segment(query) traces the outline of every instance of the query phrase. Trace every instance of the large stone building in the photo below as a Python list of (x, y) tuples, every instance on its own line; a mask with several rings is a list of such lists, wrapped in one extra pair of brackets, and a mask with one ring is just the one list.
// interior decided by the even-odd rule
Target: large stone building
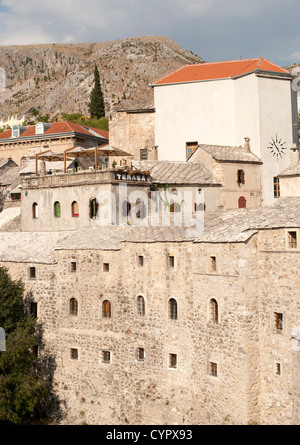
[[(159, 122), (167, 108), (174, 114), (165, 117), (165, 131), (173, 141), (159, 139), (157, 159), (142, 159), (136, 144), (132, 165), (98, 170), (24, 174), (21, 179), (21, 206), (4, 210), (0, 215), (0, 265), (7, 267), (12, 277), (24, 281), (28, 307), (42, 325), (44, 341), (37, 354), (42, 357), (48, 353), (53, 359), (52, 373), (63, 414), (60, 424), (180, 424), (300, 424), (300, 306), (299, 302), (300, 198), (295, 179), (300, 175), (298, 148), (293, 146), (293, 117), (289, 74), (262, 59), (251, 62), (241, 75), (239, 67), (233, 80), (226, 71), (221, 80), (199, 82), (189, 78), (179, 85), (158, 83), (156, 87), (155, 124), (156, 138), (164, 137)], [(263, 149), (274, 121), (287, 143), (282, 163)], [(171, 132), (180, 101), (185, 94), (192, 109), (186, 113), (185, 129), (178, 124), (177, 132)], [(221, 100), (222, 108), (212, 108), (209, 97)], [(141, 138), (141, 149), (145, 149), (148, 135), (146, 130)], [(194, 95), (207, 110), (195, 109)], [(204, 138), (204, 128), (210, 129), (210, 140)], [(254, 114), (238, 114), (241, 109), (252, 110)], [(123, 109), (118, 119), (129, 120)], [(199, 112), (207, 125), (199, 125)], [(130, 148), (125, 135), (123, 149)], [(223, 115), (227, 128), (219, 119)], [(151, 119), (148, 136), (153, 130)]]

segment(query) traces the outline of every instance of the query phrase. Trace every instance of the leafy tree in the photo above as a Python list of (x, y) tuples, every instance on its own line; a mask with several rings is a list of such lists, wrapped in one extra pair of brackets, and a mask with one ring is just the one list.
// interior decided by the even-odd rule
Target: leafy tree
[(90, 96), (89, 111), (92, 118), (100, 119), (100, 118), (105, 116), (105, 111), (103, 95), (101, 88), (100, 81), (100, 77), (97, 65), (95, 65), (94, 74), (94, 87), (92, 91)]
[(39, 366), (41, 362), (34, 353), (34, 348), (41, 343), (41, 332), (35, 318), (28, 314), (23, 296), (24, 292), (24, 284), (20, 281), (13, 281), (9, 276), (6, 268), (0, 266), (0, 326), (4, 328), (6, 336), (6, 351), (0, 352), (0, 425), (15, 424), (28, 424), (46, 417), (45, 413), (48, 408), (51, 397), (51, 391), (49, 383), (42, 377)]

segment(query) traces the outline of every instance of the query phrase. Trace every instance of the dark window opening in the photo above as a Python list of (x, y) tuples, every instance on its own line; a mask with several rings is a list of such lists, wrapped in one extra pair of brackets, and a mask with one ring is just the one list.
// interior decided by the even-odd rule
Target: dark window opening
[(109, 272), (109, 263), (103, 263), (103, 271), (105, 272)]
[(169, 266), (170, 268), (174, 268), (175, 264), (175, 257), (173, 256), (169, 256), (168, 258), (169, 262)]
[(76, 262), (71, 262), (71, 272), (76, 272), (77, 268), (77, 266)]
[(71, 348), (70, 353), (70, 355), (71, 359), (76, 360), (78, 359), (78, 349)]
[(140, 267), (143, 267), (144, 263), (144, 257), (142, 256), (138, 256), (138, 263)]
[(275, 323), (275, 329), (279, 331), (283, 329), (283, 314), (281, 313), (274, 313)]
[(288, 240), (289, 248), (297, 248), (297, 232), (293, 231), (289, 232), (288, 233)]
[(237, 170), (237, 181), (238, 185), (245, 184), (245, 175), (244, 170), (240, 169), (242, 170)]
[(177, 301), (175, 299), (171, 298), (169, 301), (169, 318), (173, 320), (177, 320), (177, 315), (178, 317), (177, 310)]
[(137, 360), (142, 361), (144, 361), (145, 357), (145, 352), (144, 348), (137, 348)]
[(90, 208), (90, 218), (92, 219), (96, 219), (97, 214), (98, 210), (98, 204), (96, 198), (92, 198), (94, 199), (91, 199), (89, 204)]
[(35, 318), (37, 318), (37, 303), (35, 302), (31, 302), (30, 305), (30, 314)]
[(169, 367), (172, 368), (177, 368), (177, 354), (170, 353), (169, 356)]
[(78, 314), (78, 303), (76, 298), (71, 298), (70, 301), (70, 315), (75, 316), (79, 315)]
[(210, 362), (210, 375), (216, 377), (217, 377), (217, 364), (213, 362)]
[(210, 302), (210, 321), (213, 323), (218, 323), (219, 314), (218, 305), (217, 301), (215, 299), (211, 299)]
[(30, 267), (29, 270), (29, 277), (33, 279), (36, 278), (36, 268), (34, 267)]
[(105, 318), (111, 318), (111, 305), (110, 301), (106, 300), (102, 302), (102, 317)]
[(145, 314), (145, 300), (143, 296), (138, 296), (137, 299), (137, 314), (140, 316), (144, 316)]
[(211, 256), (210, 259), (210, 270), (214, 272), (217, 270), (216, 258), (215, 256)]
[(102, 363), (105, 363), (109, 364), (111, 359), (111, 356), (110, 351), (102, 351)]

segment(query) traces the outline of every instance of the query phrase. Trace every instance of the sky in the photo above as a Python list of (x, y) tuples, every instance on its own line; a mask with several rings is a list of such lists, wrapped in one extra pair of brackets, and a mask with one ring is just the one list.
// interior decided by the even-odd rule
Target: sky
[(264, 57), (279, 65), (284, 66), (300, 62), (300, 0), (121, 0), (53, 0), (49, 1), (33, 0), (0, 0), (0, 46), (23, 44), (100, 42), (143, 36), (167, 36), (182, 47), (201, 57), (207, 62)]

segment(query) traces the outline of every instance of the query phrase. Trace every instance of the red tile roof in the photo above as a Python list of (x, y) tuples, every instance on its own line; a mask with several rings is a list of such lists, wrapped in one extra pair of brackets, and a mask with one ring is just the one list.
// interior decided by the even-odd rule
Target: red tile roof
[(153, 83), (152, 86), (168, 84), (188, 82), (219, 79), (232, 78), (256, 71), (266, 71), (276, 73), (290, 74), (288, 71), (263, 58), (240, 60), (218, 62), (197, 64), (191, 65), (186, 65), (167, 75)]
[[(109, 139), (109, 132), (102, 130), (73, 123), (66, 121), (62, 122), (56, 122), (52, 123), (50, 127), (43, 133), (46, 135), (74, 132), (91, 136), (95, 136), (94, 132), (104, 139)], [(21, 133), (20, 137), (26, 137), (35, 136), (36, 132), (35, 131), (35, 125), (31, 125), (22, 133)], [(0, 134), (0, 139), (7, 139), (11, 138), (12, 131), (9, 129)], [(89, 129), (93, 131), (92, 133)]]

